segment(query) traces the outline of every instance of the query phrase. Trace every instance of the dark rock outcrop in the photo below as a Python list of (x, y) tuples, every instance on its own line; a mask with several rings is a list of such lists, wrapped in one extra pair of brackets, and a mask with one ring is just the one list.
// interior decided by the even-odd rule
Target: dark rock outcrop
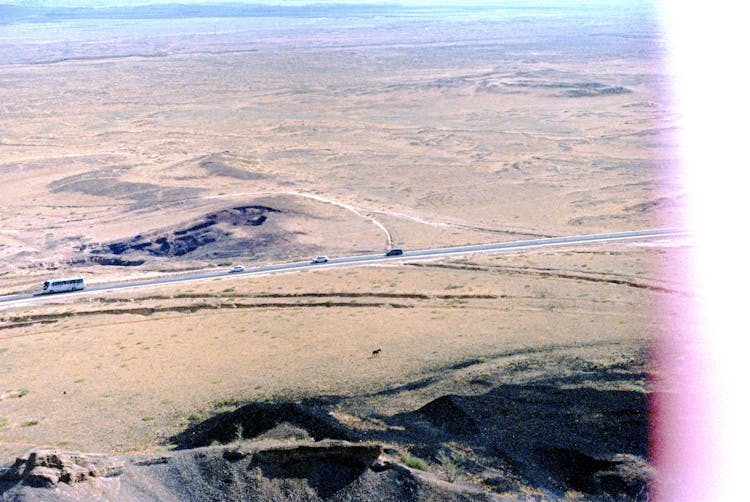
[(80, 248), (81, 256), (75, 259), (74, 263), (94, 263), (111, 266), (141, 266), (147, 259), (158, 258), (174, 258), (189, 255), (194, 258), (238, 256), (252, 252), (254, 246), (266, 247), (274, 241), (272, 235), (267, 233), (249, 236), (236, 234), (244, 229), (254, 232), (269, 221), (269, 215), (282, 211), (265, 205), (245, 205), (219, 210), (183, 224), (139, 234), (125, 240), (91, 245), (85, 245)]
[(227, 443), (237, 438), (237, 432), (241, 431), (242, 439), (259, 439), (264, 437), (281, 438), (278, 433), (285, 430), (296, 439), (300, 438), (300, 432), (316, 440), (326, 439), (359, 440), (360, 436), (339, 423), (324, 410), (316, 407), (291, 402), (273, 403), (257, 402), (247, 404), (231, 412), (215, 416), (204, 421), (171, 438), (171, 441), (186, 449), (209, 445), (215, 442)]
[(469, 412), (467, 412), (466, 406), (462, 404), (462, 397), (453, 395), (446, 395), (429, 402), (418, 410), (416, 412), (433, 425), (444, 430), (450, 434), (457, 435), (477, 435), (480, 431), (480, 425)]
[(18, 460), (9, 472), (0, 477), (0, 500), (41, 501), (136, 500), (140, 501), (189, 500), (237, 500), (260, 501), (293, 500), (318, 501), (351, 501), (394, 500), (405, 501), (438, 500), (449, 502), (492, 500), (496, 498), (475, 488), (452, 485), (441, 481), (429, 473), (416, 472), (392, 459), (384, 458), (380, 444), (327, 440), (318, 442), (296, 442), (263, 441), (177, 451), (161, 454), (126, 457), (109, 457), (72, 452), (38, 451)]

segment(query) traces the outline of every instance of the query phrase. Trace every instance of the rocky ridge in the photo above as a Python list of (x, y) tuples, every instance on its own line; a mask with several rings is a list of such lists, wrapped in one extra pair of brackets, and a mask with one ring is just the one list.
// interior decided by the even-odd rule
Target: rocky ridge
[(249, 500), (253, 501), (296, 500), (368, 501), (373, 500), (443, 500), (447, 501), (504, 500), (470, 486), (447, 483), (428, 473), (415, 471), (384, 452), (381, 445), (373, 443), (353, 443), (339, 440), (307, 441), (260, 440), (147, 455), (127, 456), (111, 456), (54, 450), (37, 450), (20, 457), (0, 478), (0, 499), (20, 501), (148, 500)]

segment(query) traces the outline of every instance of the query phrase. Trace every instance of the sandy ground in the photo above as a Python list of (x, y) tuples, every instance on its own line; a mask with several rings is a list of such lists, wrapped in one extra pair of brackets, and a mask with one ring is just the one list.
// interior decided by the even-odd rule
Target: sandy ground
[[(490, 367), (535, 360), (528, 371), (504, 373), (514, 383), (543, 375), (542, 368), (562, 355), (591, 364), (648, 363), (650, 348), (666, 327), (653, 321), (660, 311), (689, 293), (663, 269), (654, 269), (671, 247), (630, 243), (412, 264), (315, 271), (257, 278), (230, 279), (188, 287), (142, 290), (109, 298), (60, 299), (56, 305), (7, 309), (2, 314), (0, 366), (3, 376), (2, 454), (6, 459), (33, 444), (111, 452), (156, 450), (168, 436), (182, 429), (193, 412), (205, 417), (216, 403), (330, 395), (364, 396), (441, 373), (449, 365), (480, 358), (466, 370), (481, 373)], [(371, 404), (392, 414), (413, 409), (430, 398), (418, 394), (376, 399)], [(648, 381), (627, 383), (648, 388)], [(679, 314), (665, 311), (670, 322)]]
[[(408, 249), (671, 226), (679, 221), (683, 194), (671, 168), (674, 125), (660, 62), (662, 47), (648, 25), (595, 18), (588, 23), (567, 24), (536, 18), (533, 31), (518, 31), (503, 20), (468, 20), (455, 24), (432, 21), (361, 26), (358, 31), (274, 29), (146, 40), (133, 36), (119, 46), (72, 44), (71, 49), (92, 57), (47, 58), (69, 46), (33, 44), (21, 63), (0, 65), (0, 98), (6, 123), (0, 131), (0, 294), (36, 291), (49, 276), (83, 275), (90, 283), (188, 270), (381, 251), (392, 245)], [(479, 393), (469, 382), (491, 376), (494, 383), (517, 384), (588, 372), (587, 368), (627, 368), (624, 380), (590, 383), (647, 395), (659, 374), (652, 353), (693, 300), (684, 271), (689, 241), (664, 239), (657, 242), (597, 245), (492, 256), (317, 271), (140, 290), (108, 296), (59, 297), (53, 304), (0, 310), (0, 462), (40, 445), (104, 452), (141, 452), (172, 448), (169, 438), (192, 423), (241, 402), (333, 396), (348, 398), (337, 413), (351, 425), (416, 409), (445, 393)], [(109, 257), (145, 260), (139, 267), (92, 265), (90, 251), (140, 237), (175, 239), (213, 213), (250, 204), (280, 209), (255, 227), (217, 223), (210, 245), (182, 256), (156, 256), (140, 249)], [(0, 56), (10, 50), (0, 41)]]
[[(447, 45), (435, 47), (430, 38), (439, 25), (425, 25), (424, 41), (398, 24), (366, 31), (371, 45), (343, 50), (325, 43), (318, 32), (293, 31), (246, 51), (201, 53), (207, 41), (186, 40), (180, 51), (168, 57), (94, 58), (55, 62), (3, 65), (0, 95), (9, 122), (0, 139), (0, 185), (4, 198), (0, 221), (0, 272), (5, 292), (34, 289), (46, 275), (74, 273), (100, 277), (105, 272), (96, 268), (71, 271), (81, 246), (115, 242), (198, 218), (212, 211), (281, 197), (298, 199), (307, 220), (272, 230), (290, 245), (234, 257), (259, 261), (280, 258), (352, 252), (395, 245), (411, 248), (517, 239), (526, 236), (575, 234), (671, 225), (677, 220), (682, 194), (669, 168), (673, 123), (661, 94), (665, 80), (660, 68), (658, 43), (615, 38), (602, 45), (590, 45), (585, 30), (571, 39), (576, 49), (542, 61), (520, 41), (508, 40), (489, 45), (475, 41), (477, 35), (496, 36), (509, 28), (497, 20), (497, 26), (471, 22), (451, 31)], [(178, 263), (149, 257), (140, 270), (121, 270), (116, 276), (216, 264), (216, 259), (184, 257)], [(225, 37), (240, 48), (245, 44), (240, 33)], [(568, 37), (565, 24), (544, 27)], [(546, 32), (539, 32), (540, 43), (548, 43)], [(401, 36), (410, 43), (393, 44)]]

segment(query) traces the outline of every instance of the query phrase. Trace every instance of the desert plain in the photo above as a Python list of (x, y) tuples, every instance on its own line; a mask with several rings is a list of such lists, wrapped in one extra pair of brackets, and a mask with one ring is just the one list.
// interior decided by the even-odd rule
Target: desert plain
[[(570, 10), (563, 12), (521, 10), (424, 12), (402, 17), (183, 20), (165, 32), (147, 22), (124, 26), (105, 19), (65, 40), (0, 37), (0, 194), (0, 294), (37, 292), (47, 278), (81, 276), (90, 284), (203, 270), (382, 252), (393, 246), (412, 249), (676, 226), (683, 195), (672, 168), (674, 122), (658, 27), (648, 11)], [(0, 308), (0, 465), (31, 449), (43, 447), (118, 455), (167, 452), (187, 446), (182, 432), (250, 403), (300, 403), (323, 411), (357, 436), (383, 444), (406, 463), (499, 496), (545, 499), (647, 499), (647, 485), (657, 478), (649, 452), (650, 404), (661, 370), (658, 360), (693, 297), (685, 271), (690, 238), (673, 237), (418, 261), (396, 259), (386, 264), (317, 269), (256, 277), (236, 277), (104, 294), (56, 295), (43, 302)], [(606, 483), (596, 474), (607, 466), (630, 482)]]

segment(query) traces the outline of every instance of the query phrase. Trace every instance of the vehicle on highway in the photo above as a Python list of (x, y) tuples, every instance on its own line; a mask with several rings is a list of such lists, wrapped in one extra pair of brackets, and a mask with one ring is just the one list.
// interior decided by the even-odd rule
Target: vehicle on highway
[(229, 273), (236, 273), (243, 272), (246, 270), (244, 266), (240, 265), (236, 265), (229, 270)]
[(400, 248), (392, 248), (385, 253), (385, 256), (398, 256), (403, 254), (403, 250)]
[(44, 282), (43, 287), (43, 293), (49, 293), (47, 294), (81, 290), (85, 289), (85, 280), (81, 277), (76, 277), (78, 278), (51, 279)]
[(329, 260), (330, 259), (326, 256), (318, 256), (311, 260), (311, 264), (316, 264), (327, 263)]

